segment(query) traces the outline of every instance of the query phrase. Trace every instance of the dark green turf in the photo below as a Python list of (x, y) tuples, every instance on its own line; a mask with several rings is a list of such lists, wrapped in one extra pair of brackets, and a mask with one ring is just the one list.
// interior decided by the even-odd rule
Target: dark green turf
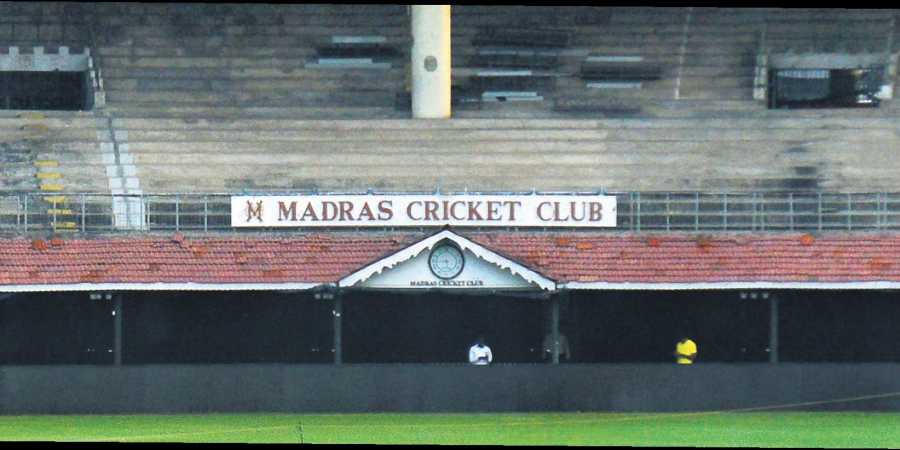
[(667, 446), (852, 447), (900, 448), (900, 413), (831, 412), (770, 412), (731, 413), (619, 414), (591, 413), (518, 414), (257, 414), (50, 416), (0, 416), (0, 440), (164, 442), (247, 442), (296, 443), (301, 441), (300, 423), (303, 427), (303, 442), (321, 443), (476, 444), (513, 444)]

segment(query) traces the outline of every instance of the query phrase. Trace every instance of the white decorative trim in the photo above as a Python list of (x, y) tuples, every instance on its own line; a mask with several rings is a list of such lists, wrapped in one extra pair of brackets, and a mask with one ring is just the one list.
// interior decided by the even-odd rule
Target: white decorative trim
[(728, 282), (699, 282), (677, 283), (640, 283), (618, 282), (575, 282), (561, 283), (558, 288), (573, 290), (723, 290), (746, 289), (791, 289), (814, 290), (877, 290), (900, 289), (900, 282), (892, 281), (827, 282), (778, 282), (730, 281)]
[[(558, 290), (718, 290), (763, 289), (838, 290), (887, 290), (900, 289), (900, 282), (886, 281), (869, 281), (867, 282), (706, 282), (684, 283), (641, 283), (577, 282), (559, 283)], [(333, 285), (329, 283), (303, 283), (299, 282), (281, 283), (171, 283), (161, 282), (159, 283), (92, 283), (56, 284), (0, 285), (0, 293), (57, 292), (116, 291), (155, 291), (172, 290), (195, 291), (277, 291), (306, 290)], [(340, 280), (339, 287), (349, 287), (344, 282), (361, 271)], [(552, 291), (558, 289), (554, 282), (552, 288), (546, 289)], [(386, 258), (378, 262), (385, 262)]]
[(418, 255), (422, 252), (430, 249), (436, 244), (446, 239), (458, 245), (462, 251), (467, 250), (483, 260), (494, 264), (500, 268), (520, 277), (544, 290), (556, 291), (556, 282), (522, 265), (502, 256), (487, 248), (449, 230), (443, 230), (408, 247), (368, 265), (354, 272), (338, 281), (338, 287), (350, 287), (365, 281), (371, 277), (393, 267)]
[(22, 293), (33, 292), (72, 292), (95, 291), (158, 291), (169, 290), (192, 291), (263, 291), (306, 290), (327, 285), (327, 283), (197, 283), (190, 282), (182, 283), (171, 283), (162, 282), (158, 283), (87, 283), (63, 284), (0, 285), (0, 292)]
[[(7, 54), (0, 54), (0, 71), (83, 71), (89, 69), (90, 59), (90, 50), (85, 47), (82, 53), (69, 53), (69, 47), (60, 46), (56, 53), (46, 52), (43, 46), (26, 47), (22, 48), (14, 46), (8, 47)], [(30, 53), (21, 51), (30, 49)]]

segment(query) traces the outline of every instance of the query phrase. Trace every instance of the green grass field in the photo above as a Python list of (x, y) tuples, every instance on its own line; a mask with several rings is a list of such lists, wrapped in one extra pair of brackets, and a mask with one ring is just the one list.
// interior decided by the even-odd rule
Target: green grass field
[(900, 448), (900, 413), (820, 412), (784, 412), (712, 413), (615, 414), (611, 413), (471, 414), (309, 414), (111, 415), (19, 416), (0, 416), (0, 440), (9, 441), (224, 442), (283, 443), (304, 443), (457, 444), (688, 446), (833, 447), (875, 447)]

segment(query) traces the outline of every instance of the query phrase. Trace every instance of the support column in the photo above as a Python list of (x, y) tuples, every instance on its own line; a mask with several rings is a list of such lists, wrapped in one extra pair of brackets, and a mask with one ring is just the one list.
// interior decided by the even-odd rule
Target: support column
[(112, 313), (114, 320), (113, 353), (115, 366), (122, 366), (122, 337), (123, 331), (122, 294), (115, 294)]
[(551, 296), (551, 323), (552, 345), (552, 363), (555, 365), (559, 364), (559, 353), (560, 348), (559, 341), (559, 322), (560, 300), (559, 298), (560, 294)]
[(340, 291), (338, 291), (334, 294), (333, 305), (333, 319), (334, 339), (333, 343), (334, 347), (334, 364), (338, 365), (342, 364), (342, 296)]
[(412, 86), (412, 113), (414, 118), (446, 119), (451, 117), (451, 18), (450, 5), (412, 5), (411, 12), (413, 42), (411, 52)]
[(779, 316), (778, 305), (779, 307), (778, 298), (776, 295), (770, 295), (769, 299), (770, 303), (769, 334), (769, 363), (778, 363), (779, 359), (778, 352), (779, 342), (779, 331), (778, 322)]

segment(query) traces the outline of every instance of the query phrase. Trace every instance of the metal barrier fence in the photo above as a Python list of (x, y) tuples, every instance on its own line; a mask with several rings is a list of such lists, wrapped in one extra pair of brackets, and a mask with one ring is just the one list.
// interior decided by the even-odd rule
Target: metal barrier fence
[[(617, 196), (617, 227), (608, 231), (673, 231), (706, 232), (729, 231), (807, 231), (900, 229), (900, 193), (767, 193), (631, 192), (606, 194)], [(155, 232), (185, 231), (196, 232), (238, 231), (230, 225), (230, 194), (156, 194), (150, 195), (68, 194), (21, 193), (0, 195), (0, 233), (23, 233), (47, 230), (99, 233), (136, 231)], [(257, 229), (249, 232), (291, 232), (291, 229)]]

